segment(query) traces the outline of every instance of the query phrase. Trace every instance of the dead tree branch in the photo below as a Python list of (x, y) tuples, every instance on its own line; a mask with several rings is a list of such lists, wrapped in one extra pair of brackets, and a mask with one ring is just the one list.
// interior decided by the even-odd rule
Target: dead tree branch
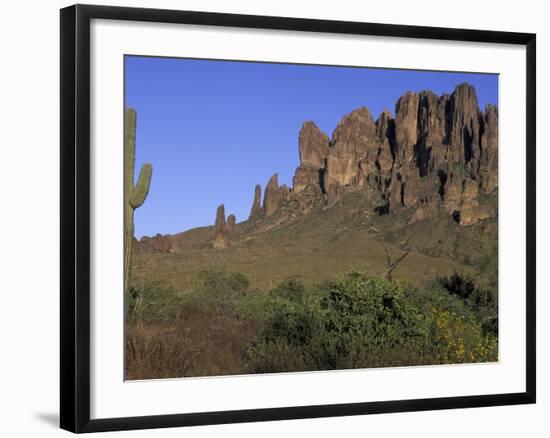
[(393, 261), (388, 246), (386, 242), (383, 234), (380, 230), (373, 226), (371, 226), (371, 230), (377, 233), (380, 237), (381, 243), (382, 243), (386, 258), (386, 269), (385, 278), (389, 280), (389, 281), (393, 281), (392, 274), (393, 272), (404, 259), (410, 254), (411, 250), (409, 246), (409, 242), (413, 235), (412, 233), (405, 242), (406, 250), (398, 258)]

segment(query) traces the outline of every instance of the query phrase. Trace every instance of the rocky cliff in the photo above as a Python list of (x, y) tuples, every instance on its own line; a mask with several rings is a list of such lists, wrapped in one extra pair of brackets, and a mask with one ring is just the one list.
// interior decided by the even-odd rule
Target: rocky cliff
[(479, 108), (475, 88), (463, 82), (450, 94), (437, 95), (430, 91), (407, 93), (397, 100), (394, 117), (385, 109), (375, 121), (367, 107), (356, 109), (342, 118), (330, 138), (311, 121), (304, 123), (298, 136), (300, 164), (295, 172), (292, 189), (279, 185), (276, 173), (271, 177), (265, 189), (263, 208), (259, 207), (261, 188), (257, 186), (250, 218), (260, 215), (271, 216), (289, 199), (299, 200), (304, 192), (322, 197), (327, 207), (332, 206), (346, 194), (369, 186), (379, 194), (379, 201), (374, 210), (382, 214), (412, 206), (411, 222), (425, 219), (433, 208), (443, 206), (458, 224), (471, 225), (495, 215), (497, 211), (492, 211), (478, 202), (481, 195), (494, 192), (498, 186), (498, 112), (496, 106), (488, 105), (483, 111)]
[[(265, 232), (301, 217), (318, 208), (324, 210), (332, 208), (350, 193), (363, 194), (368, 201), (361, 206), (361, 212), (369, 214), (390, 215), (399, 211), (401, 217), (406, 216), (408, 225), (426, 220), (442, 212), (464, 229), (497, 216), (496, 202), (486, 202), (488, 198), (497, 199), (498, 183), (498, 109), (491, 104), (480, 110), (474, 87), (463, 82), (450, 94), (437, 95), (430, 91), (404, 94), (397, 100), (393, 114), (385, 109), (375, 121), (368, 108), (361, 107), (344, 116), (337, 125), (330, 138), (312, 121), (305, 121), (298, 135), (298, 151), (300, 163), (293, 176), (293, 187), (279, 184), (277, 173), (271, 176), (264, 189), (259, 184), (254, 187), (254, 196), (248, 220), (238, 224), (234, 215), (226, 216), (223, 203), (218, 207), (214, 226), (210, 231), (209, 246), (218, 249), (228, 248), (237, 240), (258, 232)], [(136, 253), (178, 252), (182, 244), (170, 236), (158, 235), (152, 238), (144, 237), (136, 245)]]

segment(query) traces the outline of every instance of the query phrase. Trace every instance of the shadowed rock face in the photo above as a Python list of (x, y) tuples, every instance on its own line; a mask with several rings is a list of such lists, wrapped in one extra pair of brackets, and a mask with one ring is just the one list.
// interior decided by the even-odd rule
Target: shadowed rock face
[(489, 193), (495, 190), (498, 186), (498, 112), (496, 107), (492, 105), (487, 105), (484, 112), (481, 127), (481, 148), (479, 173), (480, 187), (485, 193)]
[(393, 162), (396, 150), (395, 131), (395, 121), (392, 119), (391, 114), (388, 110), (384, 110), (380, 116), (376, 123), (376, 133), (378, 146), (377, 157), (375, 163), (379, 168), (377, 184), (378, 184), (379, 190), (383, 191), (385, 181), (390, 180), (393, 166)]

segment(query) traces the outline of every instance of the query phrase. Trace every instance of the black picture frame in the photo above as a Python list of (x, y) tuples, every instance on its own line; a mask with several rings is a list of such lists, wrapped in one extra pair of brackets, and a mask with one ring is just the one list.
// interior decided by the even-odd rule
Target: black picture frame
[[(335, 21), (284, 17), (276, 17), (102, 6), (75, 5), (60, 10), (60, 72), (61, 108), (60, 112), (61, 148), (61, 239), (60, 304), (61, 308), (60, 389), (60, 427), (76, 433), (261, 421), (413, 411), (419, 411), (536, 403), (536, 316), (535, 312), (536, 260), (536, 200), (536, 34)], [(117, 418), (90, 419), (90, 140), (90, 23), (92, 19), (122, 20), (284, 30), (445, 40), (450, 41), (500, 43), (526, 46), (526, 144), (527, 150), (526, 245), (526, 381), (526, 392), (420, 399), (289, 407)]]

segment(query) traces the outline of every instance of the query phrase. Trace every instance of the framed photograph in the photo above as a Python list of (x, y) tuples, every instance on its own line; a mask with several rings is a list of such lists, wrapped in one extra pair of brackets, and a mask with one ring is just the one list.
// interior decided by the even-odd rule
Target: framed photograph
[(535, 34), (163, 10), (76, 5), (61, 10), (61, 427), (74, 433), (535, 403), (535, 69)]

